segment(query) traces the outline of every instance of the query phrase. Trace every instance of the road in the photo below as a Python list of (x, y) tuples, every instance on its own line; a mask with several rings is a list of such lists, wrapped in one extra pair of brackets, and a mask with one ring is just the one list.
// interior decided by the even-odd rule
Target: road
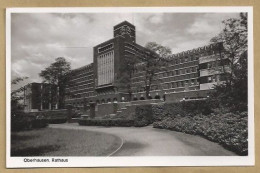
[(80, 129), (88, 131), (93, 131), (106, 133), (116, 135), (122, 139), (122, 146), (111, 156), (232, 156), (237, 155), (232, 152), (225, 149), (218, 144), (207, 140), (201, 137), (182, 133), (168, 130), (160, 129), (153, 128), (152, 126), (142, 127), (109, 127), (87, 126), (80, 126), (76, 123), (69, 124), (50, 124), (50, 128), (76, 129)]

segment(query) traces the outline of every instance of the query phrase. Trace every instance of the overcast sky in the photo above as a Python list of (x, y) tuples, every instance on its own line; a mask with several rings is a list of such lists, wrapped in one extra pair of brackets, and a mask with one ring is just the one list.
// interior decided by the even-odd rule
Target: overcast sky
[(170, 47), (173, 53), (176, 53), (202, 46), (207, 45), (212, 37), (218, 34), (223, 27), (222, 20), (240, 16), (236, 13), (150, 13), (124, 14), (120, 13), (114, 14), (106, 14), (96, 13), (89, 14), (85, 13), (78, 14), (44, 13), (46, 14), (26, 13), (13, 13), (11, 17), (11, 52), (12, 74), (12, 79), (17, 76), (26, 76), (30, 78), (26, 82), (41, 82), (41, 78), (38, 75), (42, 69), (47, 67), (58, 57), (65, 57), (71, 63), (72, 69), (91, 63), (93, 60), (93, 47), (98, 44), (103, 42), (113, 37), (113, 26), (125, 20), (128, 21), (136, 26), (136, 31), (137, 43), (144, 46), (148, 41), (154, 41), (165, 46)]

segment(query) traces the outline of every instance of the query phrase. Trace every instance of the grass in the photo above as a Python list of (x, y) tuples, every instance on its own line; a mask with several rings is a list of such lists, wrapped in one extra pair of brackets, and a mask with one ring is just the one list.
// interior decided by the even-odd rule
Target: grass
[(120, 146), (121, 142), (120, 138), (115, 136), (103, 133), (86, 131), (84, 130), (73, 130), (61, 129), (43, 128), (45, 129), (40, 129), (28, 131), (14, 132), (11, 133), (11, 156), (15, 157), (16, 156), (106, 156), (113, 152)]

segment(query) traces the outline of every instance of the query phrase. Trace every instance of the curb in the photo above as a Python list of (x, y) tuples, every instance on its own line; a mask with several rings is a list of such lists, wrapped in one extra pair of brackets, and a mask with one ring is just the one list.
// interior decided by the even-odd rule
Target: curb
[(118, 147), (120, 148), (118, 148), (107, 156), (108, 157), (112, 156), (113, 155), (121, 149), (124, 143), (124, 139), (123, 138), (118, 136), (121, 140), (121, 145)]

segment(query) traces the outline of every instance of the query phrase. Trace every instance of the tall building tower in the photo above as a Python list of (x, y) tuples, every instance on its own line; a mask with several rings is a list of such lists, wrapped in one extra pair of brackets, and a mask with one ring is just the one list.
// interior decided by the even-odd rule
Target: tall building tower
[(119, 99), (123, 98), (119, 94), (115, 85), (116, 81), (120, 75), (120, 67), (124, 62), (124, 58), (126, 54), (127, 50), (126, 43), (135, 44), (135, 26), (126, 21), (125, 21), (115, 26), (114, 27), (114, 38), (104, 42), (94, 47), (94, 54), (93, 58), (94, 66), (94, 73), (95, 89), (97, 96), (100, 96), (100, 99), (106, 100), (105, 95), (109, 98), (111, 98), (111, 95), (115, 95), (114, 99)]
[(124, 38), (129, 42), (135, 43), (136, 41), (136, 39), (135, 26), (130, 23), (126, 21), (123, 22), (115, 26), (114, 27), (114, 37), (118, 37), (120, 36)]

